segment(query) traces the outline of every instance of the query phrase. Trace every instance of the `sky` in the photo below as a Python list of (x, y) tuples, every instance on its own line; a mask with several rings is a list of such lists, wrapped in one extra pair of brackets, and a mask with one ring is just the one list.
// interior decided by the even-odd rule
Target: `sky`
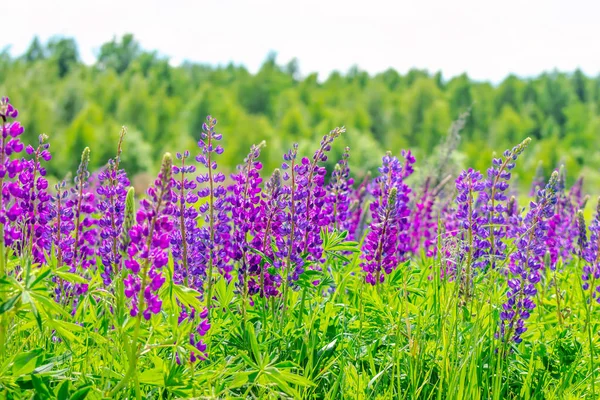
[(101, 44), (131, 32), (145, 50), (156, 50), (176, 65), (184, 60), (223, 65), (232, 62), (245, 65), (250, 71), (256, 71), (270, 51), (275, 51), (280, 64), (297, 57), (302, 75), (315, 72), (323, 79), (335, 70), (345, 72), (354, 65), (373, 74), (392, 68), (404, 73), (413, 67), (441, 73), (446, 79), (466, 72), (472, 79), (499, 82), (511, 73), (526, 77), (556, 69), (569, 72), (579, 68), (589, 75), (600, 74), (600, 53), (598, 46), (600, 35), (600, 0), (463, 0), (447, 1), (413, 0), (382, 1), (378, 0), (304, 0), (300, 1), (272, 0), (141, 1), (135, 0), (5, 0), (0, 8), (0, 49), (9, 46), (12, 55), (21, 55), (36, 34), (43, 42), (55, 35), (75, 37), (84, 62), (93, 63)]

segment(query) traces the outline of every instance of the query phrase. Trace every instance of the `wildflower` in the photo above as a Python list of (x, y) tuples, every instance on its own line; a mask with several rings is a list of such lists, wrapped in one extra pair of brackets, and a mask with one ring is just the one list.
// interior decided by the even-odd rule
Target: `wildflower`
[(260, 275), (260, 269), (258, 265), (249, 263), (249, 240), (256, 230), (255, 224), (260, 205), (262, 179), (259, 175), (263, 165), (257, 160), (264, 142), (258, 145), (253, 145), (243, 164), (238, 167), (238, 173), (232, 175), (232, 180), (236, 183), (229, 188), (231, 193), (230, 200), (232, 213), (233, 235), (232, 258), (239, 262), (239, 271), (238, 275), (244, 296), (259, 292), (260, 285), (257, 279)]
[(548, 219), (552, 217), (557, 198), (556, 194), (557, 190), (558, 173), (554, 172), (544, 190), (538, 192), (538, 202), (531, 202), (529, 210), (523, 221), (523, 225), (519, 230), (519, 235), (515, 242), (517, 249), (510, 257), (507, 300), (502, 306), (502, 311), (500, 315), (501, 322), (499, 336), (502, 341), (506, 342), (511, 340), (518, 344), (522, 341), (521, 336), (527, 329), (525, 323), (535, 306), (534, 297), (537, 292), (535, 285), (541, 280), (540, 271), (544, 265), (544, 259), (546, 252), (546, 246), (544, 240), (548, 230)]
[[(254, 220), (254, 230), (255, 234), (251, 242), (251, 247), (259, 251), (271, 260), (276, 260), (276, 254), (272, 246), (276, 243), (283, 243), (283, 237), (286, 232), (284, 226), (286, 222), (286, 209), (288, 198), (288, 193), (282, 183), (281, 173), (279, 169), (276, 169), (266, 184), (264, 189), (261, 194), (257, 210), (257, 214)], [(260, 271), (259, 283), (261, 296), (268, 297), (278, 296), (279, 292), (278, 288), (281, 284), (280, 274), (268, 272), (270, 266), (265, 259), (258, 254), (254, 252), (248, 255), (248, 259), (249, 269), (253, 271), (258, 270)]]
[(389, 191), (388, 197), (381, 202), (373, 202), (371, 209), (373, 219), (370, 225), (370, 230), (365, 239), (362, 250), (364, 257), (361, 263), (361, 267), (365, 273), (365, 282), (375, 285), (384, 281), (385, 274), (389, 274), (396, 268), (398, 261), (396, 255), (398, 235), (398, 214), (397, 187), (392, 187)]
[(346, 147), (341, 160), (336, 164), (329, 184), (326, 189), (327, 193), (325, 201), (325, 211), (329, 216), (330, 221), (329, 226), (331, 230), (347, 230), (350, 224), (352, 215), (350, 194), (351, 194), (354, 181), (350, 176), (350, 170), (348, 165), (349, 153), (349, 148)]
[(223, 275), (226, 280), (230, 281), (232, 268), (230, 262), (230, 253), (231, 240), (229, 211), (230, 207), (227, 197), (227, 192), (223, 184), (226, 176), (221, 172), (215, 173), (218, 166), (213, 156), (223, 154), (223, 147), (217, 143), (222, 139), (222, 134), (216, 133), (215, 128), (217, 120), (208, 115), (207, 120), (203, 125), (201, 137), (198, 143), (202, 153), (196, 157), (196, 161), (203, 165), (208, 171), (197, 176), (195, 180), (203, 186), (198, 190), (198, 196), (202, 199), (206, 198), (208, 201), (200, 206), (199, 211), (204, 217), (206, 225), (202, 227), (199, 233), (199, 251), (205, 255), (203, 269), (207, 271), (208, 290), (208, 305), (212, 300), (213, 270), (215, 268)]
[(127, 195), (127, 189), (130, 183), (124, 170), (119, 169), (120, 155), (122, 142), (126, 129), (122, 128), (116, 157), (110, 160), (106, 169), (100, 172), (98, 177), (99, 185), (96, 189), (97, 199), (97, 208), (100, 214), (98, 221), (98, 225), (100, 229), (100, 241), (97, 252), (101, 259), (104, 269), (102, 275), (106, 285), (110, 284), (113, 275), (121, 270), (121, 265), (122, 253), (124, 249), (119, 239), (123, 234), (123, 223), (125, 216), (125, 203)]
[(187, 165), (186, 161), (190, 155), (186, 150), (183, 154), (177, 152), (176, 157), (181, 162), (179, 166), (173, 166), (173, 181), (174, 199), (176, 206), (174, 210), (175, 228), (171, 234), (170, 240), (175, 270), (174, 279), (176, 283), (183, 284), (201, 291), (204, 283), (206, 274), (205, 267), (205, 256), (199, 251), (199, 241), (200, 229), (197, 224), (197, 219), (199, 215), (196, 205), (199, 198), (196, 192), (197, 182), (188, 178), (189, 174), (194, 174), (197, 168), (193, 165)]
[(510, 150), (506, 150), (503, 154), (503, 158), (493, 158), (492, 165), (487, 171), (486, 190), (481, 193), (479, 200), (482, 207), (482, 211), (487, 217), (487, 224), (489, 227), (489, 267), (493, 269), (496, 268), (496, 262), (505, 260), (506, 256), (506, 245), (504, 242), (507, 232), (507, 222), (505, 216), (508, 198), (507, 191), (511, 177), (511, 171), (516, 165), (516, 161), (532, 140), (527, 138)]
[(583, 282), (582, 286), (585, 291), (589, 291), (589, 297), (590, 301), (594, 300), (600, 304), (600, 216), (600, 199), (599, 197), (596, 212), (592, 221), (589, 226), (590, 236), (588, 241), (584, 240), (585, 228), (584, 223), (580, 222), (580, 228), (582, 231), (580, 234), (579, 244), (581, 249), (581, 257), (584, 262), (582, 277)]
[(130, 316), (136, 316), (141, 312), (145, 319), (149, 320), (152, 314), (160, 313), (162, 302), (157, 294), (165, 279), (162, 273), (162, 269), (168, 261), (169, 236), (173, 228), (172, 216), (175, 208), (173, 201), (172, 184), (172, 159), (170, 154), (166, 153), (163, 159), (160, 172), (152, 187), (147, 190), (148, 198), (141, 201), (136, 217), (136, 224), (130, 230), (131, 241), (127, 250), (128, 259), (124, 262), (130, 273), (124, 280), (126, 298), (131, 298), (131, 305)]

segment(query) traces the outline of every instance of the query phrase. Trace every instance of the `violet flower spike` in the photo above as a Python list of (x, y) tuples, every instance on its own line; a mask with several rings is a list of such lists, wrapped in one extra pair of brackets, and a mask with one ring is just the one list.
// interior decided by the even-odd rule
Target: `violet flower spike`
[(131, 301), (130, 316), (135, 317), (141, 314), (148, 321), (153, 314), (158, 314), (162, 307), (162, 301), (158, 295), (158, 291), (165, 281), (162, 269), (168, 262), (169, 236), (173, 228), (172, 216), (174, 212), (172, 185), (172, 159), (170, 154), (166, 153), (163, 159), (160, 172), (153, 185), (147, 191), (148, 198), (142, 200), (136, 216), (136, 224), (130, 231), (131, 241), (127, 250), (128, 259), (124, 262), (130, 273), (124, 280), (125, 294)]
[(546, 252), (546, 246), (544, 240), (548, 230), (548, 219), (552, 216), (557, 199), (557, 191), (558, 173), (554, 172), (544, 190), (539, 191), (538, 195), (539, 201), (530, 203), (530, 209), (524, 219), (520, 234), (515, 242), (517, 249), (510, 258), (507, 300), (502, 306), (503, 310), (500, 314), (500, 330), (497, 337), (503, 342), (513, 341), (518, 344), (522, 341), (521, 336), (527, 329), (525, 323), (536, 306), (534, 299), (537, 292), (535, 285), (541, 280), (540, 270), (544, 267), (544, 260)]

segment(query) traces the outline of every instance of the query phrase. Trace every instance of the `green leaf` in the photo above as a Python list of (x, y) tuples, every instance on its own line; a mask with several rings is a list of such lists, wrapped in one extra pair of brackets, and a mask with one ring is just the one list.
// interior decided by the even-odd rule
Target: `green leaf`
[(88, 385), (80, 388), (72, 394), (69, 400), (81, 400), (85, 399), (92, 388), (93, 387)]
[(146, 370), (139, 375), (139, 379), (140, 383), (156, 386), (164, 386), (164, 374), (162, 370), (156, 368), (154, 369)]
[(52, 396), (51, 392), (42, 379), (42, 378), (35, 374), (31, 375), (33, 385), (37, 395), (38, 395), (42, 398), (51, 398)]
[(19, 354), (14, 358), (12, 367), (13, 375), (17, 377), (24, 375), (28, 375), (34, 371), (36, 364), (37, 359), (42, 353), (42, 349), (36, 349), (31, 351)]
[(0, 305), (0, 315), (6, 312), (11, 310), (18, 299), (20, 298), (21, 294), (17, 294)]
[(57, 396), (57, 400), (69, 400), (69, 382), (68, 380), (64, 380), (57, 386), (56, 390)]
[(76, 274), (70, 272), (66, 272), (59, 270), (57, 270), (53, 272), (55, 275), (64, 280), (73, 283), (78, 283), (85, 284), (90, 282), (86, 279)]

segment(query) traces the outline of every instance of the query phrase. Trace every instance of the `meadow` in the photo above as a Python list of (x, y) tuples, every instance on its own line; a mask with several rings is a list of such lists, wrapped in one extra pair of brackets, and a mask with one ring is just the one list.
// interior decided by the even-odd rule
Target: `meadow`
[[(264, 143), (253, 145), (232, 175), (218, 163), (228, 150), (216, 119), (208, 115), (197, 133), (195, 147), (164, 154), (158, 174), (143, 196), (136, 196), (120, 159), (137, 148), (124, 127), (114, 142), (113, 153), (100, 170), (90, 170), (91, 149), (86, 147), (74, 175), (50, 186), (47, 169), (61, 146), (43, 134), (33, 143), (25, 143), (17, 106), (4, 97), (0, 103), (2, 130), (0, 148), (0, 395), (7, 399), (197, 398), (204, 399), (596, 399), (600, 392), (598, 366), (600, 271), (600, 205), (584, 193), (582, 179), (568, 179), (565, 167), (531, 173), (532, 189), (525, 192), (512, 182), (514, 169), (533, 142), (529, 138), (492, 157), (483, 171), (470, 168), (453, 173), (449, 165), (464, 118), (455, 122), (432, 163), (420, 162), (409, 150), (370, 155), (379, 166), (374, 174), (354, 175), (349, 166), (353, 144), (343, 126), (329, 131), (307, 152), (292, 142), (275, 169), (267, 170), (260, 161)], [(332, 145), (349, 146), (328, 170)]]

